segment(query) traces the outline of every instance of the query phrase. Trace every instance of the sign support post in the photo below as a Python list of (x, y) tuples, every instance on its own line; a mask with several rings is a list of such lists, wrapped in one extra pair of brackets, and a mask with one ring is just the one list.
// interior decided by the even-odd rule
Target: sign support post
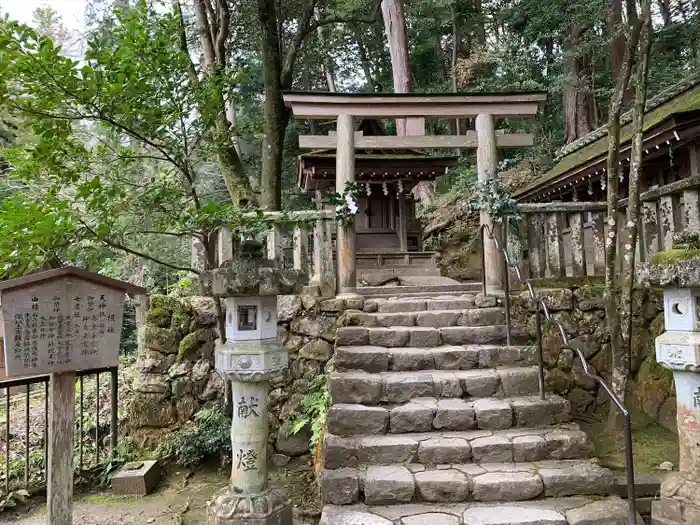
[(75, 372), (51, 373), (50, 386), (49, 409), (49, 456), (47, 470), (48, 474), (47, 479), (48, 522), (52, 525), (72, 525), (73, 462), (74, 456), (74, 428)]

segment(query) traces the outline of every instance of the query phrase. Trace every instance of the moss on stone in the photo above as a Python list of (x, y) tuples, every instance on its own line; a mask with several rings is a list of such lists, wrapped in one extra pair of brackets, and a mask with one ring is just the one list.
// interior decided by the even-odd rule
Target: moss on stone
[(171, 319), (170, 328), (178, 333), (182, 337), (186, 336), (190, 331), (192, 320), (192, 312), (183, 306), (183, 308), (173, 312)]
[(146, 320), (148, 324), (161, 328), (169, 328), (171, 324), (172, 312), (164, 308), (156, 307), (149, 309), (146, 316)]
[(186, 306), (177, 298), (170, 296), (157, 294), (150, 297), (150, 303), (151, 309), (158, 308), (162, 308), (171, 312), (179, 311)]
[(144, 338), (146, 347), (167, 354), (171, 354), (177, 352), (177, 336), (173, 331), (167, 328), (161, 328), (148, 324), (144, 328)]
[(202, 346), (213, 341), (214, 337), (213, 330), (205, 328), (202, 328), (185, 336), (180, 343), (179, 347), (178, 356), (178, 360), (189, 359), (195, 359)]
[(674, 249), (670, 250), (658, 252), (651, 256), (650, 262), (655, 265), (672, 265), (682, 261), (698, 258), (700, 258), (700, 249)]

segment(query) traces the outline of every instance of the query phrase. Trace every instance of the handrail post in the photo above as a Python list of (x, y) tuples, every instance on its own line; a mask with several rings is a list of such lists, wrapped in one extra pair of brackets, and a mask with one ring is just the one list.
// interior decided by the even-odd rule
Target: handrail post
[(512, 346), (512, 331), (510, 305), (510, 287), (508, 271), (509, 265), (508, 266), (507, 247), (507, 220), (504, 220), (502, 230), (502, 247), (501, 251), (503, 260), (503, 266), (502, 273), (503, 277), (504, 295), (505, 314), (506, 326), (506, 341), (508, 346)]
[(110, 370), (111, 378), (110, 384), (111, 388), (110, 414), (111, 446), (111, 457), (116, 458), (116, 453), (118, 441), (118, 368), (115, 367)]
[(630, 415), (628, 411), (622, 410), (622, 414), (625, 433), (625, 452), (627, 476), (627, 489), (628, 493), (629, 517), (630, 525), (637, 525), (637, 512), (636, 505), (635, 482), (634, 468), (632, 446), (632, 432)]
[(543, 351), (541, 317), (541, 310), (539, 300), (535, 299), (535, 306), (536, 310), (535, 317), (535, 325), (537, 349), (538, 367), (538, 378), (540, 398), (541, 400), (545, 400), (545, 383), (544, 374)]
[(480, 234), (482, 247), (481, 254), (481, 265), (482, 295), (486, 296), (486, 239), (485, 237), (486, 233), (486, 228), (483, 224), (480, 227)]

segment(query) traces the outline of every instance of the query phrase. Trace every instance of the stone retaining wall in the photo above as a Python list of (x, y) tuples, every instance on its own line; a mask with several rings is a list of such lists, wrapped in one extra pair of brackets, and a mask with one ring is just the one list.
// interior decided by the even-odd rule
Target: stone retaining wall
[[(179, 298), (156, 295), (151, 297), (150, 306), (142, 332), (142, 342), (137, 361), (137, 374), (133, 383), (134, 397), (129, 409), (130, 419), (129, 430), (142, 433), (152, 431), (156, 434), (182, 427), (203, 406), (224, 403), (224, 383), (214, 369), (214, 342), (218, 335), (214, 299), (202, 297)], [(286, 422), (295, 420), (300, 411), (302, 400), (315, 378), (326, 372), (333, 355), (335, 337), (340, 315), (347, 308), (362, 308), (362, 299), (356, 300), (356, 304), (348, 304), (340, 299), (323, 299), (306, 296), (280, 296), (278, 303), (278, 338), (289, 352), (290, 362), (284, 373), (271, 381), (268, 403), (270, 424), (270, 439), (277, 453), (289, 456), (299, 456), (308, 452), (310, 435), (306, 429), (293, 436), (287, 436), (282, 427)]]
[[(633, 311), (632, 369), (635, 374), (627, 404), (633, 403), (650, 418), (675, 431), (675, 413), (676, 401), (671, 373), (658, 365), (655, 360), (654, 339), (663, 332), (663, 297), (661, 291), (639, 289)], [(582, 345), (585, 356), (594, 369), (610, 383), (611, 356), (610, 339), (605, 320), (602, 286), (584, 286), (574, 288), (538, 289), (539, 296), (545, 299), (555, 318), (561, 322), (574, 342)], [(562, 348), (558, 330), (543, 321), (543, 348), (546, 371), (546, 381), (550, 389), (566, 397), (571, 403), (573, 411), (579, 413), (596, 408), (608, 401), (607, 394), (590, 378), (584, 374), (580, 360), (574, 358), (573, 351)], [(527, 292), (522, 292), (514, 302), (513, 311), (516, 322), (525, 327), (529, 336), (535, 341), (535, 316)]]

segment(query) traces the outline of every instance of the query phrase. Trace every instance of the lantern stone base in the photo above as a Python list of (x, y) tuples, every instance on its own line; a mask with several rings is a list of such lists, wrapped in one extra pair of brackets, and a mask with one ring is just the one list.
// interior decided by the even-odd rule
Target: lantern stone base
[(212, 502), (208, 503), (207, 516), (207, 525), (293, 525), (293, 514), (291, 505), (279, 494), (269, 490), (257, 495), (246, 495), (234, 494), (228, 486), (217, 494)]
[(680, 472), (674, 472), (666, 477), (661, 486), (661, 500), (652, 502), (652, 525), (697, 525), (700, 521), (700, 481), (693, 478), (687, 474)]

